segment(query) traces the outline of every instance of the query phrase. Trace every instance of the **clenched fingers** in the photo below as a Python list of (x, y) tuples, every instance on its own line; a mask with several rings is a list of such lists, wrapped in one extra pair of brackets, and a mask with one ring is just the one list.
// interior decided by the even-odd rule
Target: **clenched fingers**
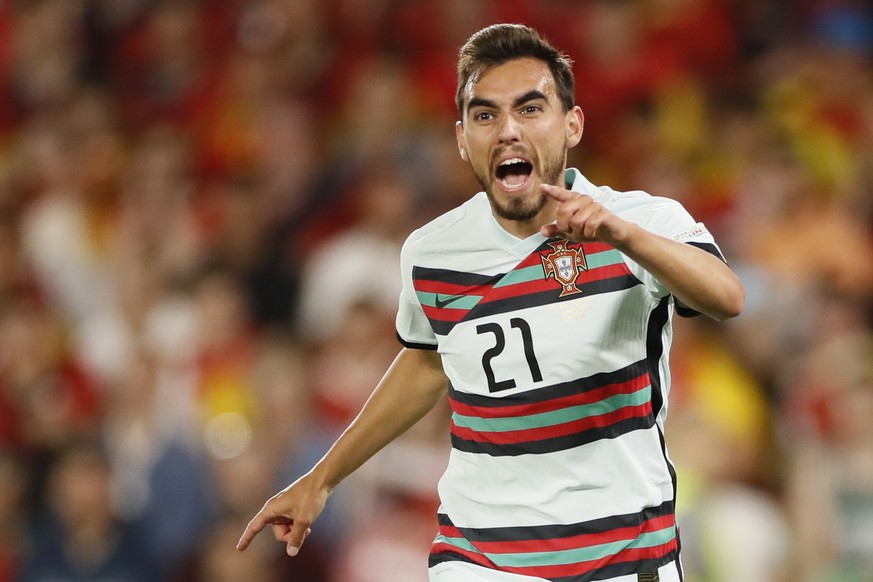
[(543, 227), (540, 232), (546, 237), (559, 236), (575, 242), (598, 241), (613, 243), (623, 237), (626, 229), (626, 223), (589, 196), (550, 185), (542, 185), (542, 191), (550, 197), (558, 202), (555, 217), (555, 223)]

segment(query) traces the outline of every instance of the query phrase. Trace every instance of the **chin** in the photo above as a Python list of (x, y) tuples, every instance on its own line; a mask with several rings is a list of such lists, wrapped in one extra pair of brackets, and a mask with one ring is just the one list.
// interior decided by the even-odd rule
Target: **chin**
[(530, 220), (537, 216), (547, 203), (547, 196), (540, 192), (528, 194), (524, 196), (514, 196), (502, 201), (497, 201), (494, 195), (489, 191), (487, 193), (494, 211), (500, 217), (508, 220), (521, 221), (525, 221)]

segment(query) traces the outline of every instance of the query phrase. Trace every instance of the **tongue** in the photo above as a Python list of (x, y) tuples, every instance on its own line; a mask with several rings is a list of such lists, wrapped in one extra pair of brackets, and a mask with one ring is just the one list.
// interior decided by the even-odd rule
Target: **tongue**
[(509, 173), (502, 179), (506, 184), (510, 186), (518, 186), (524, 183), (527, 178), (527, 174), (521, 174)]

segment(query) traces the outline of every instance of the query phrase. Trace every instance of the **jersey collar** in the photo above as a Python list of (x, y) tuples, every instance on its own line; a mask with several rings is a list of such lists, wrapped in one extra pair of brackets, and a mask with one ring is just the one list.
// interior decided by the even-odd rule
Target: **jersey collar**
[(596, 200), (602, 195), (602, 190), (589, 181), (578, 169), (570, 167), (565, 170), (564, 179), (566, 188), (589, 196)]

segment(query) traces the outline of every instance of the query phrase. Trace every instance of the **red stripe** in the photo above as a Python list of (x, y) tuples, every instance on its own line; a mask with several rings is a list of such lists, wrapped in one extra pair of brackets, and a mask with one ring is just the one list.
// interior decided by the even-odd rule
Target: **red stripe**
[(608, 251), (615, 250), (613, 246), (603, 242), (590, 242), (588, 243), (583, 243), (582, 246), (583, 250), (587, 255), (591, 254), (595, 254)]
[(485, 442), (497, 445), (504, 445), (543, 440), (578, 433), (595, 428), (603, 428), (634, 417), (644, 417), (652, 412), (651, 403), (647, 402), (641, 405), (625, 407), (610, 413), (582, 418), (577, 420), (546, 427), (499, 432), (487, 431), (478, 431), (457, 426), (453, 421), (451, 425), (451, 432), (456, 436), (463, 439), (476, 442)]
[(451, 538), (461, 538), (465, 537), (461, 532), (456, 526), (448, 525), (439, 525), (439, 533), (446, 537)]
[(428, 318), (440, 321), (444, 321), (459, 322), (469, 311), (469, 309), (460, 309), (449, 306), (441, 308), (438, 308), (422, 304), (423, 311)]
[[(512, 298), (523, 295), (561, 289), (561, 284), (552, 277), (549, 277), (493, 288), (483, 298), (480, 304)], [(624, 276), (631, 272), (623, 262), (617, 264), (604, 266), (581, 272), (576, 281), (576, 286), (581, 286), (587, 283)]]
[[(519, 288), (529, 289), (526, 293), (530, 292), (545, 291), (561, 287), (554, 278), (545, 278), (493, 288), (494, 283), (499, 282), (499, 278), (492, 283), (479, 285), (467, 285), (424, 279), (415, 279), (414, 286), (417, 291), (449, 295), (486, 296), (488, 301), (503, 299), (520, 295)], [(581, 284), (629, 274), (629, 270), (623, 261), (612, 265), (607, 265), (582, 271), (576, 283)], [(543, 254), (533, 254), (516, 266), (513, 270), (525, 268), (541, 264)], [(592, 253), (601, 251), (589, 251), (586, 245), (586, 253)], [(604, 245), (606, 250), (611, 249), (608, 245)]]
[(678, 547), (676, 537), (674, 539), (664, 544), (647, 548), (634, 548), (624, 550), (615, 555), (607, 556), (602, 559), (569, 564), (557, 565), (522, 567), (503, 567), (499, 569), (506, 572), (544, 578), (561, 577), (565, 576), (582, 575), (609, 565), (646, 560), (655, 560), (667, 555)]
[[(585, 256), (613, 250), (615, 248), (606, 243), (598, 242), (591, 242), (589, 243), (571, 243), (567, 244), (567, 248), (572, 249), (576, 249), (581, 248)], [(541, 264), (542, 258), (555, 252), (552, 247), (547, 246), (538, 252), (533, 253), (529, 255), (515, 267), (515, 269), (528, 267), (537, 264)]]
[[(528, 540), (489, 542), (473, 542), (477, 549), (484, 553), (507, 554), (538, 552), (552, 552), (582, 548), (619, 541), (632, 541), (642, 534), (676, 526), (674, 514), (669, 514), (650, 519), (637, 526), (621, 528), (601, 532), (581, 534), (564, 538), (557, 538), (541, 540)], [(459, 533), (452, 535), (445, 533), (441, 527), (439, 532), (448, 537), (456, 537)]]
[(565, 408), (597, 402), (613, 395), (633, 393), (650, 385), (651, 381), (648, 373), (644, 372), (640, 375), (627, 381), (610, 384), (599, 388), (562, 397), (537, 402), (503, 406), (478, 406), (463, 403), (450, 397), (449, 401), (452, 411), (460, 415), (477, 417), (486, 419), (497, 418), (516, 417), (555, 411)]

